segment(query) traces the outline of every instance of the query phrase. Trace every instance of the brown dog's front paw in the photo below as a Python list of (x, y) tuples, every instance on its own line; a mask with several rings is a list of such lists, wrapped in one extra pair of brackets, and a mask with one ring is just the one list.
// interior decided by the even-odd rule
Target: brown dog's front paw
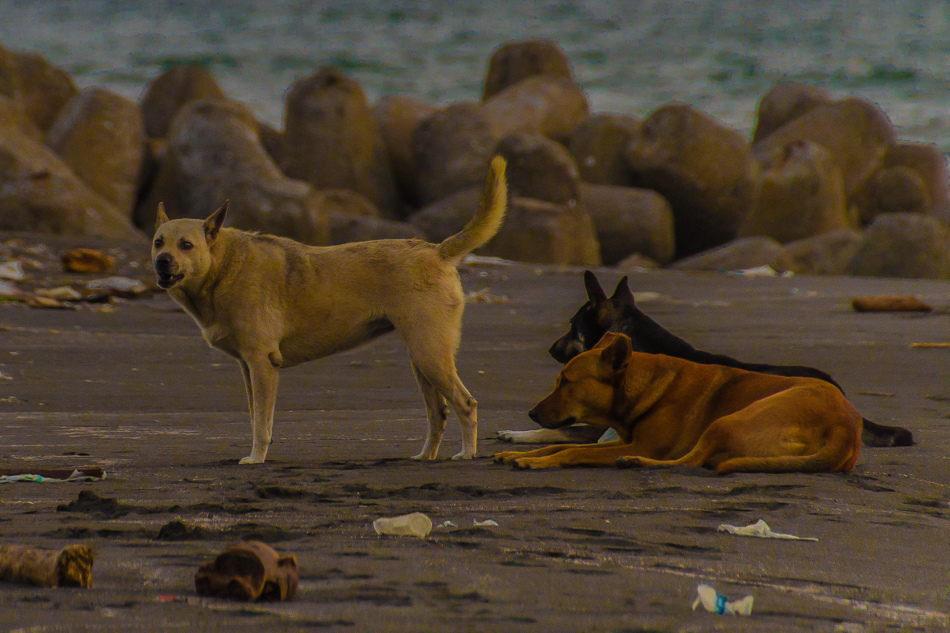
[(493, 460), (495, 463), (506, 464), (510, 463), (516, 459), (524, 453), (520, 451), (505, 451), (497, 453), (493, 456)]
[(634, 456), (630, 456), (628, 457), (621, 457), (616, 460), (616, 466), (619, 468), (639, 468), (645, 466), (640, 457)]
[(525, 457), (512, 461), (513, 468), (520, 470), (534, 470), (554, 467), (558, 467), (558, 464), (552, 462), (550, 458), (542, 457)]

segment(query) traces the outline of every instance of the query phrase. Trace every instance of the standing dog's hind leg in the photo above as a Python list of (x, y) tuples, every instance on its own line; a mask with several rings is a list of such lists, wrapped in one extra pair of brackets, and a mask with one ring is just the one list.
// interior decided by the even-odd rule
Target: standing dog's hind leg
[(422, 451), (411, 458), (418, 460), (426, 459), (431, 460), (437, 457), (442, 436), (445, 429), (448, 415), (448, 408), (445, 400), (441, 394), (429, 381), (421, 371), (416, 367), (415, 363), (411, 363), (412, 368), (425, 402), (428, 425), (427, 436)]
[(477, 448), (477, 403), (457, 375), (451, 351), (436, 355), (419, 354), (417, 350), (412, 350), (411, 354), (414, 366), (451, 406), (460, 422), (462, 439), (462, 450), (451, 459), (469, 459), (475, 456)]
[(262, 355), (258, 358), (254, 358), (246, 360), (249, 371), (250, 384), (253, 401), (251, 408), (252, 436), (253, 440), (251, 454), (240, 460), (241, 464), (261, 463), (265, 461), (268, 448), (271, 439), (273, 419), (278, 383), (278, 370), (267, 357)]
[[(477, 403), (458, 377), (455, 365), (455, 351), (458, 347), (464, 303), (459, 288), (458, 304), (445, 306), (441, 319), (435, 320), (426, 315), (440, 307), (431, 308), (420, 303), (421, 315), (407, 315), (406, 324), (394, 322), (397, 328), (403, 335), (413, 365), (451, 406), (458, 418), (461, 426), (462, 448), (452, 459), (470, 459), (476, 455), (477, 429)], [(425, 327), (417, 325), (425, 322)]]
[(452, 460), (475, 458), (477, 447), (477, 402), (466, 388), (457, 375), (453, 360), (450, 358), (448, 366), (442, 365), (429, 369), (421, 369), (424, 373), (452, 407), (461, 425), (462, 449), (459, 453), (453, 455)]
[(458, 377), (453, 366), (453, 382), (452, 395), (449, 399), (461, 425), (462, 445), (462, 450), (451, 458), (455, 460), (462, 459), (470, 459), (476, 456), (477, 448), (477, 402), (472, 396)]

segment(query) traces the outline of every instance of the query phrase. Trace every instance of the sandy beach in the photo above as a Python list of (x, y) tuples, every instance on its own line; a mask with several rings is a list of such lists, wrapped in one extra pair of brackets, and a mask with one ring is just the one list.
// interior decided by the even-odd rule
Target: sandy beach
[[(268, 463), (242, 467), (236, 462), (249, 451), (250, 433), (239, 370), (233, 361), (206, 346), (193, 322), (164, 295), (116, 304), (114, 312), (33, 310), (18, 304), (0, 304), (0, 387), (2, 468), (104, 467), (108, 478), (92, 483), (0, 483), (0, 530), (4, 542), (52, 549), (76, 542), (95, 546), (92, 589), (44, 589), (0, 583), (0, 629), (7, 631), (170, 631), (299, 630), (368, 631), (934, 631), (950, 629), (950, 438), (948, 431), (950, 348), (911, 346), (950, 341), (946, 282), (832, 277), (767, 278), (658, 271), (630, 276), (643, 311), (696, 346), (754, 361), (813, 365), (833, 374), (866, 418), (912, 429), (918, 444), (908, 448), (865, 448), (851, 474), (715, 475), (701, 469), (517, 471), (491, 463), (492, 453), (512, 447), (493, 438), (497, 430), (534, 428), (525, 412), (550, 390), (559, 367), (546, 352), (584, 297), (580, 270), (517, 264), (463, 265), (464, 289), (478, 295), (467, 307), (458, 366), (462, 378), (479, 402), (479, 459), (450, 462), (460, 442), (457, 421), (451, 416), (438, 462), (408, 461), (424, 441), (424, 410), (399, 336), (283, 372)], [(228, 545), (251, 536), (298, 557), (302, 573), (299, 594), (291, 603), (246, 605), (196, 597), (193, 582), (198, 566)], [(849, 308), (853, 296), (912, 293), (936, 308), (929, 314), (857, 314)], [(372, 520), (417, 511), (426, 513), (436, 526), (426, 539), (377, 536)], [(702, 582), (733, 600), (754, 595), (752, 616), (726, 616), (690, 610)], [(743, 526), (762, 519), (777, 531), (818, 541), (756, 539), (717, 532), (722, 523)], [(597, 271), (605, 288), (612, 288), (620, 274), (608, 269)], [(498, 526), (474, 527), (489, 518)]]

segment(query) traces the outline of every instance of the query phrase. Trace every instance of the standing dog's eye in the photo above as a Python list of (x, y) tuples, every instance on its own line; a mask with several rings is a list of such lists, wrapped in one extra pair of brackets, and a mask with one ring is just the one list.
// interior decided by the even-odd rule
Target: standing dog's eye
[(164, 242), (162, 238), (159, 238), (154, 241), (154, 247), (156, 248), (160, 248), (163, 246)]
[(193, 244), (190, 242), (183, 240), (182, 240), (179, 245), (181, 250), (189, 250), (193, 248)]

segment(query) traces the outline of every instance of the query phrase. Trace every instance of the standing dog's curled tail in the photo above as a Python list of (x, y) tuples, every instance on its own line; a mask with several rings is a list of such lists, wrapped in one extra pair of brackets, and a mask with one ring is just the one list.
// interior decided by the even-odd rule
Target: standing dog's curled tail
[(483, 195), (475, 215), (460, 232), (446, 239), (438, 245), (438, 254), (443, 260), (457, 265), (467, 254), (488, 242), (500, 230), (507, 208), (507, 184), (505, 175), (506, 161), (502, 156), (495, 156), (491, 163)]

